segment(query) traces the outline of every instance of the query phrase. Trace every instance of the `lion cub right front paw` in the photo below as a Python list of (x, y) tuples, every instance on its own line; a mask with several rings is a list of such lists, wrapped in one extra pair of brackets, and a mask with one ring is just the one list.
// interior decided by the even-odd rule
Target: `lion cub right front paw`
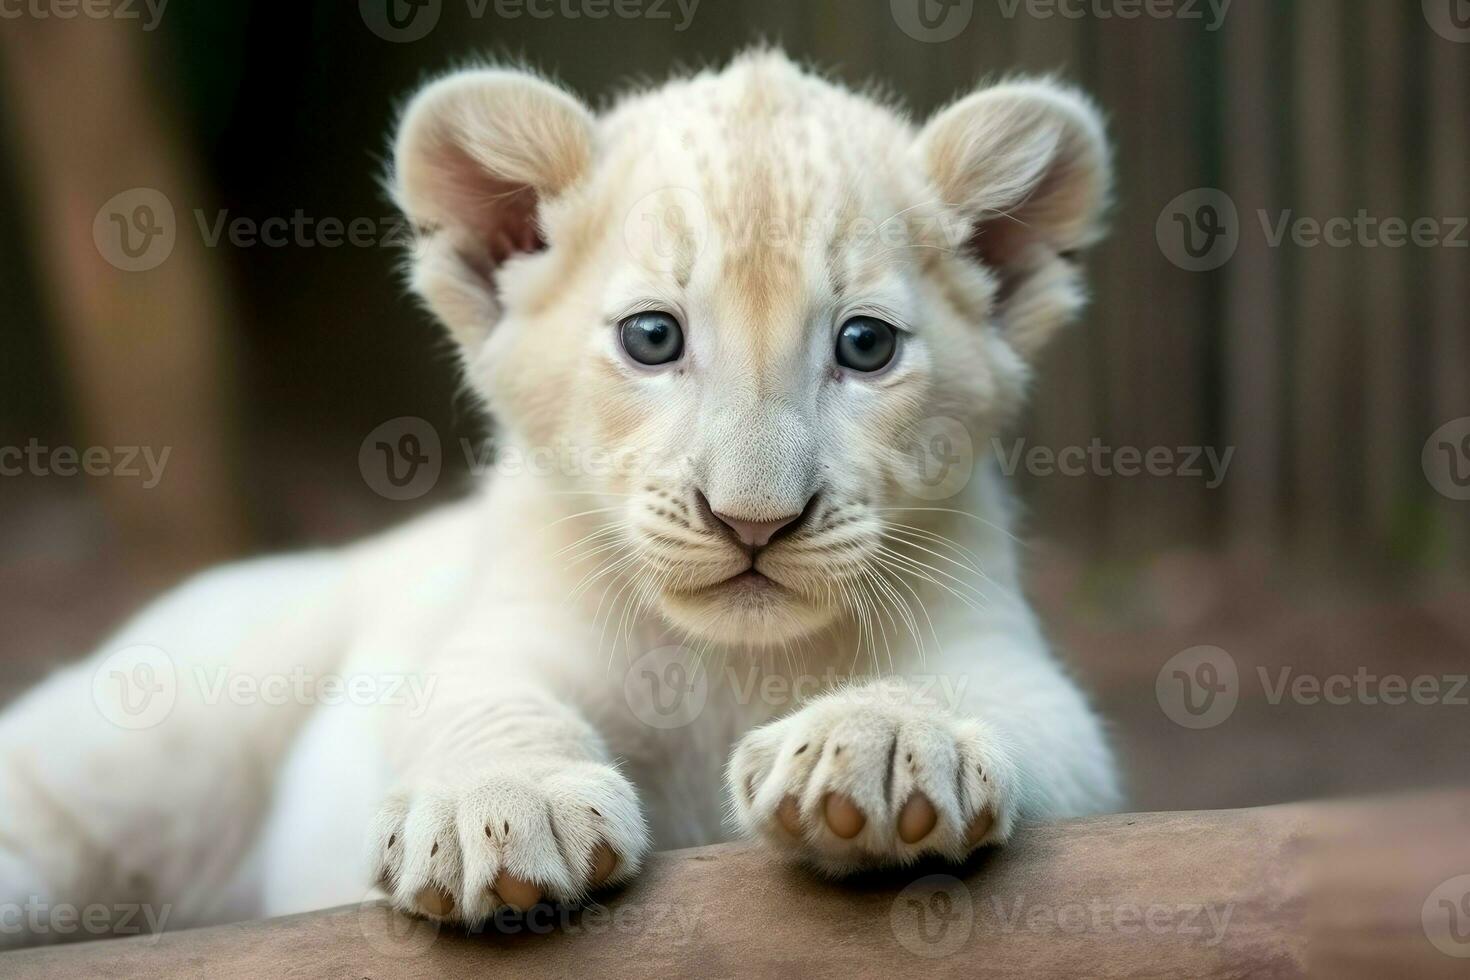
[(593, 889), (623, 882), (636, 874), (648, 849), (648, 834), (632, 784), (612, 767), (596, 763), (547, 760), (481, 771), (475, 775), (389, 795), (372, 826), (369, 844), (377, 881), (400, 911), (475, 927), (506, 907), (523, 910), (544, 901), (576, 903)]

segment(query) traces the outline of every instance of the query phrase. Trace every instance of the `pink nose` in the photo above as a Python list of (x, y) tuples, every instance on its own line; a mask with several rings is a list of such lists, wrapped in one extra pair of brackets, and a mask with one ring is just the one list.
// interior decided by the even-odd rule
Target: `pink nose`
[(764, 548), (781, 533), (799, 523), (813, 507), (815, 495), (800, 512), (772, 520), (762, 521), (736, 517), (715, 511), (702, 491), (695, 490), (698, 509), (710, 525), (723, 525), (730, 530), (737, 541), (752, 549)]
[(766, 546), (779, 532), (799, 519), (802, 514), (795, 514), (769, 521), (754, 521), (734, 517), (712, 510), (714, 516), (733, 531), (738, 540), (750, 547), (757, 548)]

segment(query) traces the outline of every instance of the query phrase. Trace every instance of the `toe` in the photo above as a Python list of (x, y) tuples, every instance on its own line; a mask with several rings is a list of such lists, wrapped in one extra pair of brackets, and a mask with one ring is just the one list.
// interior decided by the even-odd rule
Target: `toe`
[(966, 841), (969, 846), (975, 846), (989, 833), (994, 823), (994, 818), (990, 810), (986, 809), (977, 814), (972, 820), (966, 832)]
[(455, 905), (453, 896), (446, 890), (440, 886), (431, 884), (419, 890), (414, 901), (421, 912), (427, 915), (437, 917), (444, 917), (449, 915), (453, 912)]
[(849, 840), (857, 836), (865, 826), (866, 818), (864, 814), (851, 799), (841, 793), (828, 793), (824, 806), (826, 823), (833, 833), (841, 839)]
[(802, 834), (801, 822), (798, 802), (794, 796), (788, 795), (783, 798), (777, 809), (777, 818), (784, 829), (793, 836), (800, 838)]
[(492, 891), (506, 904), (520, 911), (528, 910), (541, 902), (543, 891), (533, 883), (509, 874), (502, 872), (491, 886)]
[(922, 793), (915, 792), (906, 802), (899, 815), (897, 828), (900, 839), (907, 844), (915, 844), (927, 837), (937, 825), (938, 815), (931, 801)]
[(618, 855), (605, 843), (600, 843), (594, 851), (592, 857), (592, 870), (589, 881), (593, 887), (601, 885), (611, 877), (618, 865)]

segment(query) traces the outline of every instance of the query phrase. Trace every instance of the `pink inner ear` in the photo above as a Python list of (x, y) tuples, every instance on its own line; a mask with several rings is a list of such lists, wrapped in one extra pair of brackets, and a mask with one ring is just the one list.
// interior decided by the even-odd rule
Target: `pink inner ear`
[(537, 195), (530, 188), (522, 187), (506, 193), (498, 198), (489, 213), (485, 239), (492, 266), (497, 267), (517, 254), (530, 254), (544, 250), (546, 246), (536, 222)]
[(545, 244), (537, 224), (538, 196), (532, 187), (495, 176), (458, 146), (445, 147), (436, 169), (438, 191), (444, 212), (444, 223), (461, 225), (469, 232), (469, 239), (482, 244), (483, 254), (464, 257), (488, 279), (500, 265), (517, 255), (534, 253), (545, 249)]
[(1012, 264), (1028, 240), (1028, 230), (1018, 218), (1001, 216), (978, 223), (973, 231), (967, 244), (968, 250), (980, 261), (991, 268), (1001, 269)]
[(1001, 213), (977, 222), (966, 245), (970, 254), (1001, 277), (998, 299), (1004, 301), (1031, 269), (1024, 267), (1036, 259), (1026, 253), (1038, 243), (1054, 250), (1060, 258), (1070, 258), (1073, 252), (1059, 239), (1059, 216), (1063, 216), (1072, 208), (1066, 190), (1086, 178), (1078, 174), (1075, 160), (1063, 157), (1055, 160), (1041, 179), (1021, 201)]
[(966, 249), (969, 254), (997, 274), (1000, 280), (996, 299), (1003, 303), (1013, 291), (1024, 272), (1015, 266), (1028, 245), (1035, 241), (1034, 231), (1022, 223), (1022, 218), (1001, 216), (977, 224), (966, 244)]

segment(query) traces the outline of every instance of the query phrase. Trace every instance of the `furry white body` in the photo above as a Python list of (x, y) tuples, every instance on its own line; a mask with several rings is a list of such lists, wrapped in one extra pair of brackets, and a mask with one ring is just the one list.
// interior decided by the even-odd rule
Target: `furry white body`
[[(340, 553), (251, 562), (211, 573), (165, 597), (118, 633), (91, 659), (60, 673), (0, 716), (0, 793), (5, 831), (0, 840), (0, 901), (77, 905), (147, 902), (168, 912), (173, 927), (353, 903), (372, 895), (373, 859), (364, 843), (380, 802), (424, 753), (445, 751), (410, 734), (415, 705), (205, 703), (223, 665), (231, 676), (265, 680), (304, 665), (318, 676), (439, 679), (419, 691), (474, 690), (487, 704), (529, 687), (552, 693), (593, 723), (604, 744), (582, 751), (615, 760), (638, 789), (655, 848), (672, 848), (723, 840), (741, 827), (731, 820), (725, 766), (735, 742), (756, 727), (796, 711), (832, 677), (858, 682), (873, 666), (848, 637), (831, 637), (776, 652), (730, 647), (705, 653), (709, 696), (697, 719), (678, 728), (656, 729), (639, 718), (624, 689), (634, 655), (678, 640), (653, 616), (628, 625), (614, 657), (594, 656), (590, 644), (557, 658), (546, 639), (570, 629), (597, 633), (588, 603), (525, 602), (505, 588), (518, 577), (524, 554), (506, 544), (518, 537), (549, 555), (569, 542), (566, 534), (535, 533), (528, 506), (548, 525), (567, 515), (567, 497), (531, 497), (507, 478), (485, 493)], [(922, 662), (912, 634), (885, 623), (895, 660), (882, 674), (913, 677), (942, 702), (958, 691), (955, 716), (987, 719), (1008, 746), (1013, 817), (1041, 819), (1111, 807), (1118, 792), (1099, 723), (1047, 651), (1019, 592), (1014, 545), (999, 529), (957, 516), (951, 536), (985, 561), (993, 604), (981, 611), (936, 595), (929, 605), (942, 656), (926, 634)], [(142, 642), (168, 652), (179, 674), (178, 696), (168, 716), (155, 727), (129, 732), (110, 723), (93, 702), (93, 677), (111, 653)], [(1001, 526), (1006, 516), (993, 481), (976, 481), (970, 513)], [(553, 720), (512, 735), (512, 742), (578, 737)], [(458, 764), (464, 775), (503, 764), (493, 742)], [(571, 566), (548, 596), (569, 595), (583, 572)], [(914, 720), (932, 724), (935, 711), (920, 707)], [(452, 657), (462, 643), (473, 657)]]
[[(1099, 722), (1051, 655), (1023, 597), (1006, 493), (989, 463), (940, 503), (908, 494), (906, 438), (923, 419), (959, 415), (977, 444), (1016, 413), (1034, 352), (1082, 303), (1073, 251), (1093, 241), (1109, 178), (1100, 122), (1080, 97), (1044, 84), (1003, 86), (958, 102), (918, 133), (892, 112), (763, 54), (625, 103), (601, 121), (545, 82), (506, 72), (470, 72), (433, 85), (408, 110), (397, 150), (398, 196), (421, 232), (413, 284), (461, 345), (468, 378), (496, 416), (512, 451), (555, 445), (632, 447), (647, 466), (632, 473), (499, 473), (471, 498), (341, 552), (255, 562), (213, 572), (157, 602), (84, 663), (61, 672), (0, 715), (0, 905), (141, 903), (170, 909), (169, 927), (360, 901), (378, 884), (401, 909), (469, 925), (543, 897), (567, 902), (636, 874), (648, 849), (700, 844), (740, 831), (829, 874), (910, 862), (927, 853), (955, 860), (1010, 836), (1017, 822), (1107, 809), (1118, 801), (1115, 772)], [(890, 369), (864, 376), (831, 364), (831, 334), (846, 316), (867, 312), (902, 320), (904, 350)], [(687, 355), (660, 372), (631, 364), (607, 324), (652, 304), (677, 312), (687, 331)], [(134, 680), (156, 686), (156, 675), (112, 671), (113, 656), (140, 643), (160, 652), (174, 681), (166, 712), (144, 728), (128, 725)], [(697, 230), (632, 220), (662, 189), (695, 187), (711, 223)], [(698, 683), (702, 708), (673, 728), (662, 722), (658, 673), (639, 658), (659, 650), (680, 691)], [(747, 548), (732, 541), (726, 516), (766, 525), (801, 511), (794, 534)], [(731, 221), (755, 202), (760, 216), (804, 233), (768, 240)], [(933, 231), (947, 213), (969, 238), (943, 245)], [(900, 223), (901, 247), (855, 231)], [(300, 677), (341, 685), (278, 696)], [(0, 928), (0, 944), (57, 937)]]

